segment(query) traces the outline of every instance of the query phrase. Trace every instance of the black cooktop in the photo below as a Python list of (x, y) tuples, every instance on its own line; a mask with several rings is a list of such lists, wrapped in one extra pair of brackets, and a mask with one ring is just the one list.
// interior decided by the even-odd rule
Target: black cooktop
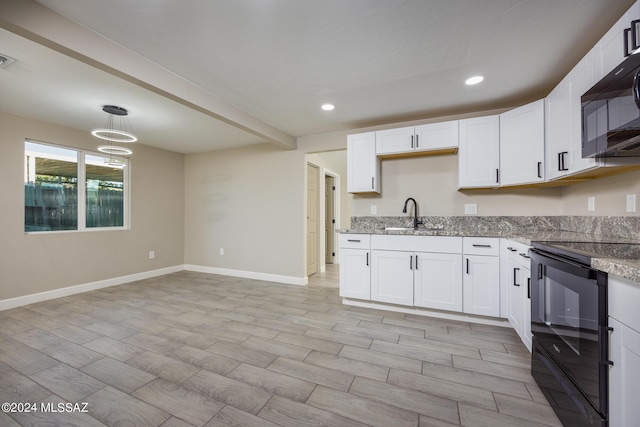
[(591, 265), (591, 258), (640, 259), (640, 243), (603, 242), (585, 241), (577, 242), (571, 241), (557, 242), (551, 241), (537, 242), (533, 241), (532, 245), (534, 248), (579, 261), (584, 264)]

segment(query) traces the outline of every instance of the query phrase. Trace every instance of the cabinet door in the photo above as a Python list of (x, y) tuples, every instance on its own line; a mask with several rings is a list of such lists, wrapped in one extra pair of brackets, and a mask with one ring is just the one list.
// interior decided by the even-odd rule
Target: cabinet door
[(522, 340), (529, 351), (532, 352), (531, 314), (531, 280), (530, 269), (523, 266), (521, 266), (521, 278), (522, 282), (525, 287), (523, 294), (524, 301), (523, 304), (523, 329)]
[(592, 158), (582, 158), (582, 109), (581, 96), (592, 87), (595, 82), (593, 74), (593, 62), (594, 52), (593, 50), (585, 56), (567, 76), (569, 84), (569, 106), (570, 110), (569, 121), (569, 160), (568, 158), (569, 173), (572, 174), (594, 168), (598, 165), (596, 159)]
[(340, 275), (339, 284), (341, 297), (353, 298), (365, 300), (370, 300), (371, 296), (370, 254), (368, 250), (340, 248)]
[(524, 331), (523, 325), (524, 321), (523, 301), (526, 296), (524, 293), (526, 282), (523, 287), (522, 279), (523, 275), (519, 260), (513, 256), (508, 258), (509, 272), (509, 304), (508, 321), (522, 339)]
[(462, 256), (457, 254), (423, 253), (417, 252), (414, 261), (415, 268), (414, 275), (415, 285), (414, 289), (415, 297), (415, 306), (461, 312), (462, 308)]
[(360, 134), (348, 135), (347, 140), (347, 180), (348, 192), (354, 193), (367, 192), (379, 193), (380, 184), (379, 181), (379, 160), (376, 155), (375, 140), (375, 132), (369, 132)]
[(568, 173), (569, 131), (569, 118), (570, 114), (569, 91), (569, 84), (566, 77), (548, 96), (545, 100), (545, 140), (546, 162), (545, 176), (547, 180), (553, 180), (564, 176)]
[[(619, 65), (625, 59), (624, 54), (624, 30), (630, 27), (632, 21), (640, 18), (640, 5), (637, 1), (613, 26), (600, 40), (596, 46), (595, 50), (594, 65), (594, 78), (597, 82)], [(629, 42), (629, 49), (632, 49), (631, 42)]]
[(610, 359), (614, 364), (609, 369), (609, 427), (624, 427), (637, 425), (640, 418), (640, 406), (637, 401), (640, 394), (640, 332), (632, 329), (613, 318), (609, 316), (609, 326), (614, 329), (610, 334)]
[(544, 100), (540, 100), (506, 112), (500, 115), (500, 182), (501, 186), (525, 184), (544, 181)]
[(445, 122), (421, 125), (415, 127), (415, 136), (416, 140), (415, 149), (417, 151), (435, 151), (450, 148), (454, 148), (458, 147), (459, 133), (458, 120)]
[(379, 131), (375, 132), (376, 148), (376, 154), (379, 155), (410, 152), (413, 151), (415, 147), (414, 126), (406, 127)]
[(413, 306), (413, 284), (414, 258), (412, 252), (394, 251), (372, 250), (371, 281), (371, 300), (376, 301)]
[(496, 317), (500, 316), (500, 288), (499, 265), (499, 258), (494, 256), (482, 256), (472, 255), (464, 257), (465, 267), (465, 271), (463, 275), (463, 310), (465, 313)]
[(594, 70), (594, 78), (598, 80), (605, 76), (621, 63), (624, 59), (624, 29), (630, 27), (630, 21), (627, 20), (627, 14), (624, 14), (602, 38), (595, 47)]
[(461, 120), (459, 122), (459, 151), (458, 155), (459, 169), (459, 188), (472, 188), (495, 187), (499, 186), (499, 116), (492, 116)]

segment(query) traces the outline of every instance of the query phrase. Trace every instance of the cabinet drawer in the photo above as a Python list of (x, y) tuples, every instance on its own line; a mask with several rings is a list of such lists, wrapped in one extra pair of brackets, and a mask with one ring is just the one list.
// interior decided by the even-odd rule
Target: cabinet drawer
[(339, 239), (339, 247), (343, 248), (364, 249), (370, 249), (370, 240), (371, 236), (368, 234), (340, 234)]
[(465, 237), (463, 240), (463, 250), (465, 255), (476, 255), (499, 256), (499, 238)]
[(505, 248), (511, 256), (517, 257), (518, 263), (528, 266), (530, 265), (529, 252), (530, 246), (512, 240), (508, 240), (506, 243)]
[(451, 253), (455, 253), (460, 254), (462, 250), (462, 237), (438, 236), (409, 236), (387, 235), (373, 235), (371, 238), (371, 248), (381, 250), (394, 250), (414, 252)]

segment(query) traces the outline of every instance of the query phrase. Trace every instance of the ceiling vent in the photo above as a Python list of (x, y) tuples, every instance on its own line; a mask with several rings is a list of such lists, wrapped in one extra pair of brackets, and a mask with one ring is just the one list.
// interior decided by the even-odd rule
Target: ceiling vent
[(6, 68), (7, 67), (14, 62), (15, 62), (15, 59), (8, 56), (0, 53), (0, 69)]

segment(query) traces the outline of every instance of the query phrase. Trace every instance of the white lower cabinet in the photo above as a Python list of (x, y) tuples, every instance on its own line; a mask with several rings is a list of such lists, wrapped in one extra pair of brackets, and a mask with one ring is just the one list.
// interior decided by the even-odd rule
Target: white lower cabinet
[(531, 302), (530, 298), (531, 292), (530, 261), (528, 253), (529, 247), (519, 243), (508, 240), (504, 249), (508, 254), (502, 258), (507, 260), (506, 274), (501, 285), (506, 287), (506, 293), (508, 301), (507, 316), (509, 322), (529, 350), (531, 352), (532, 345), (531, 322)]
[(428, 253), (414, 253), (417, 267), (414, 271), (414, 305), (420, 307), (462, 312), (462, 279), (461, 275), (462, 261), (462, 256), (458, 254)]
[(461, 312), (462, 308), (462, 286), (461, 267), (462, 239), (457, 237), (408, 236), (374, 235), (371, 242), (372, 253), (371, 278), (371, 300), (389, 303)]
[(608, 299), (609, 327), (613, 329), (609, 335), (609, 359), (614, 363), (609, 369), (609, 427), (623, 427), (639, 425), (640, 415), (640, 406), (637, 401), (640, 394), (640, 315), (638, 315), (638, 301), (640, 301), (640, 284), (617, 276), (609, 275), (608, 282)]
[(523, 310), (523, 331), (521, 338), (523, 342), (530, 352), (532, 349), (532, 343), (531, 320), (531, 280), (530, 267), (522, 267), (521, 273), (521, 277), (526, 286), (524, 290), (525, 295), (523, 295), (524, 299)]
[(340, 256), (339, 255), (340, 267), (340, 276), (339, 280), (340, 292), (340, 296), (365, 300), (370, 300), (371, 296), (371, 289), (370, 252), (369, 248), (370, 244), (370, 236), (361, 234), (341, 234), (339, 238)]
[(465, 272), (463, 276), (464, 312), (467, 313), (495, 317), (499, 317), (500, 313), (500, 289), (499, 266), (499, 258), (495, 256), (465, 255)]
[(376, 301), (405, 305), (413, 305), (413, 284), (414, 280), (413, 267), (413, 253), (400, 251), (373, 250), (372, 255), (371, 286), (371, 300)]
[(640, 394), (640, 332), (633, 329), (609, 316), (609, 325), (613, 330), (610, 335), (610, 359), (613, 363), (609, 372), (609, 427), (624, 427), (636, 425), (640, 422), (640, 406), (637, 401)]
[(463, 285), (463, 309), (465, 313), (496, 317), (500, 317), (500, 261), (499, 257), (500, 239), (483, 237), (465, 237), (463, 240), (464, 262)]

